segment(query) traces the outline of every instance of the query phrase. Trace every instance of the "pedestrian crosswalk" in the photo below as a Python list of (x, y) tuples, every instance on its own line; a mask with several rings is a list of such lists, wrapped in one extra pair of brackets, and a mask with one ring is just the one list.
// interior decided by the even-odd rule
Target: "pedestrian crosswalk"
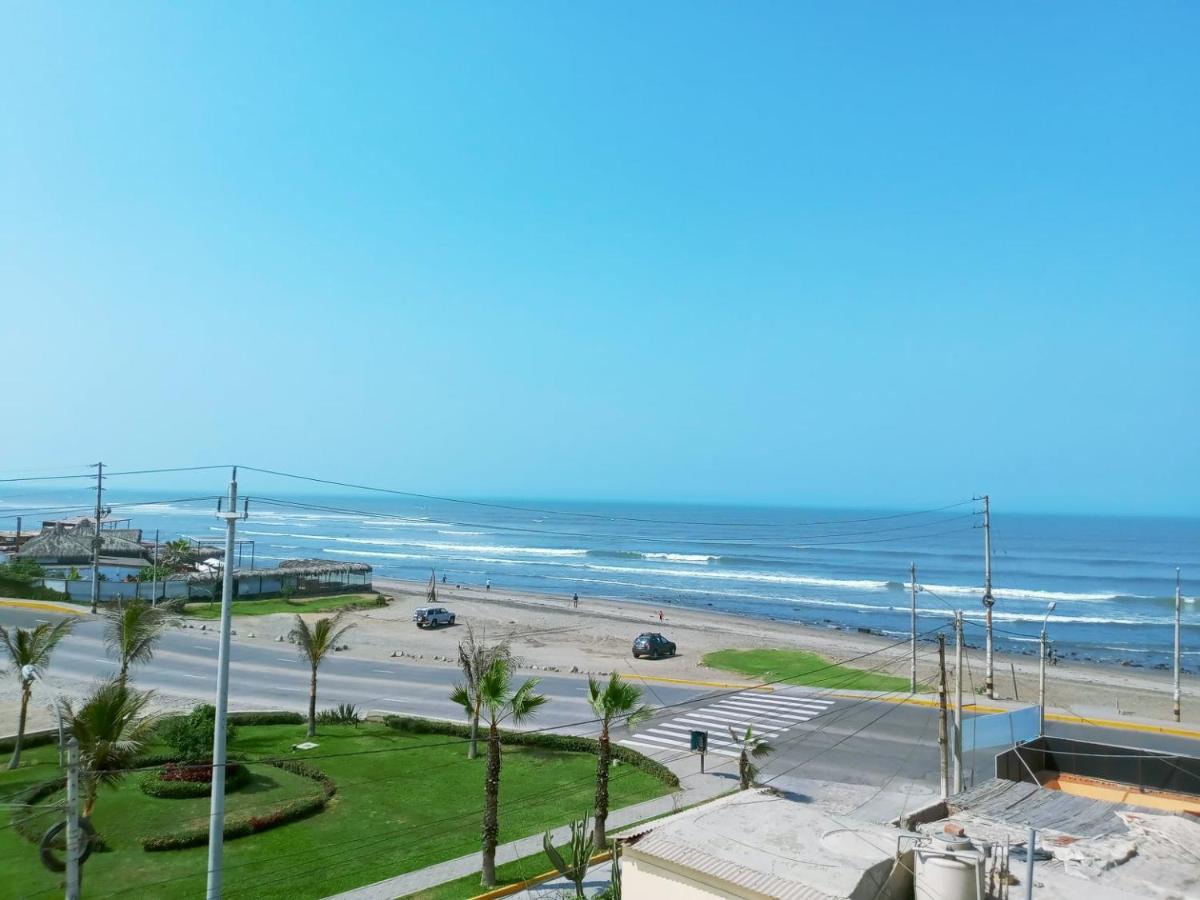
[(639, 727), (630, 737), (618, 742), (643, 749), (663, 749), (689, 750), (691, 731), (707, 731), (707, 752), (732, 757), (738, 757), (738, 749), (729, 732), (731, 728), (741, 736), (749, 726), (756, 735), (767, 739), (778, 738), (790, 730), (829, 710), (835, 701), (789, 693), (765, 693), (749, 690), (725, 696), (705, 705), (681, 707), (669, 718), (656, 718)]

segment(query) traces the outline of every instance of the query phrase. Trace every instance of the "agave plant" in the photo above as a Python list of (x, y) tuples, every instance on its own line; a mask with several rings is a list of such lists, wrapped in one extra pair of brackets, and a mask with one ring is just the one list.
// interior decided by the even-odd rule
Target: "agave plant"
[(596, 846), (593, 835), (589, 833), (588, 816), (586, 812), (582, 820), (571, 821), (571, 839), (568, 847), (569, 861), (554, 846), (549, 830), (543, 834), (543, 849), (558, 873), (574, 885), (576, 900), (586, 900), (583, 885)]

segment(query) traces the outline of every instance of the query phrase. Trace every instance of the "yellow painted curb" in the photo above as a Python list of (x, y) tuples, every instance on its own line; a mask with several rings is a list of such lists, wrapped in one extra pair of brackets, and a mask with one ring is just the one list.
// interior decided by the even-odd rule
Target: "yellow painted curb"
[(0, 606), (18, 607), (41, 611), (51, 611), (79, 616), (83, 614), (83, 611), (67, 606), (45, 601), (0, 598)]
[[(472, 897), (471, 900), (493, 900), (517, 893), (529, 887), (559, 876), (558, 871), (551, 871), (526, 880), (522, 882), (510, 885)], [(589, 861), (589, 866), (610, 860), (612, 856), (612, 851), (605, 851), (593, 856)]]
[(740, 684), (673, 678), (668, 677), (628, 673), (621, 676), (627, 680), (632, 681), (651, 681), (661, 683), (718, 688), (734, 690), (751, 690), (765, 692), (773, 692), (775, 687), (764, 685)]
[[(890, 703), (901, 705), (913, 705), (932, 708), (937, 708), (941, 704), (935, 699), (931, 699), (906, 696), (887, 697), (889, 696), (871, 697), (858, 694), (836, 693), (832, 695), (844, 699), (851, 699)], [(1011, 711), (1004, 708), (977, 705), (964, 703), (963, 710), (979, 713), (1002, 713)], [(948, 703), (948, 710), (952, 708)]]
[(1044, 716), (1048, 720), (1074, 724), (1079, 724), (1116, 729), (1200, 739), (1200, 731), (1190, 729), (1141, 723), (1099, 719), (1090, 719), (1078, 716), (1048, 713)]

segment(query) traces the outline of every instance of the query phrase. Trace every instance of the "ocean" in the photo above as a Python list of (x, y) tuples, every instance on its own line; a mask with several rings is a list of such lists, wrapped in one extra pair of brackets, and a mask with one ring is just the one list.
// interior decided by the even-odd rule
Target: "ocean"
[[(248, 518), (238, 526), (242, 565), (270, 566), (286, 558), (317, 557), (369, 563), (380, 577), (427, 580), (431, 571), (453, 584), (492, 585), (492, 591), (529, 590), (569, 597), (607, 597), (665, 607), (672, 605), (902, 637), (909, 633), (910, 565), (917, 565), (919, 631), (934, 630), (962, 608), (968, 645), (982, 646), (984, 556), (981, 505), (970, 500), (925, 511), (855, 510), (499, 500), (488, 505), (373, 494), (281, 495), (275, 490), (268, 499), (251, 496)], [(997, 649), (1034, 654), (1041, 623), (1052, 601), (1047, 630), (1059, 656), (1116, 661), (1136, 667), (1169, 668), (1173, 641), (1175, 569), (1183, 568), (1183, 668), (1200, 671), (1200, 611), (1195, 599), (1200, 581), (1200, 519), (1009, 514), (993, 499), (992, 521), (994, 613)], [(124, 489), (106, 492), (116, 517), (129, 517), (150, 539), (157, 528), (163, 541), (181, 535), (220, 544), (223, 532), (211, 501), (179, 502), (164, 494)], [(0, 496), (0, 517), (23, 512), (26, 531), (46, 519), (84, 511), (36, 512), (86, 502), (83, 491), (28, 493), (19, 498)], [(0, 528), (12, 529), (12, 517), (0, 520)]]

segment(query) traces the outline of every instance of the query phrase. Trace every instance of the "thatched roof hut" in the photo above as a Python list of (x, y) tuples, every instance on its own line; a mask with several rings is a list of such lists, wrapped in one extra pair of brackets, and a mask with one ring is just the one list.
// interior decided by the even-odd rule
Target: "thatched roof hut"
[[(30, 559), (47, 564), (85, 564), (91, 562), (95, 535), (91, 521), (72, 527), (67, 527), (60, 523), (44, 526), (40, 533), (23, 544), (16, 555), (23, 559)], [(102, 529), (100, 531), (100, 555), (107, 557), (115, 557), (145, 559), (147, 554), (141, 543), (141, 529)]]

